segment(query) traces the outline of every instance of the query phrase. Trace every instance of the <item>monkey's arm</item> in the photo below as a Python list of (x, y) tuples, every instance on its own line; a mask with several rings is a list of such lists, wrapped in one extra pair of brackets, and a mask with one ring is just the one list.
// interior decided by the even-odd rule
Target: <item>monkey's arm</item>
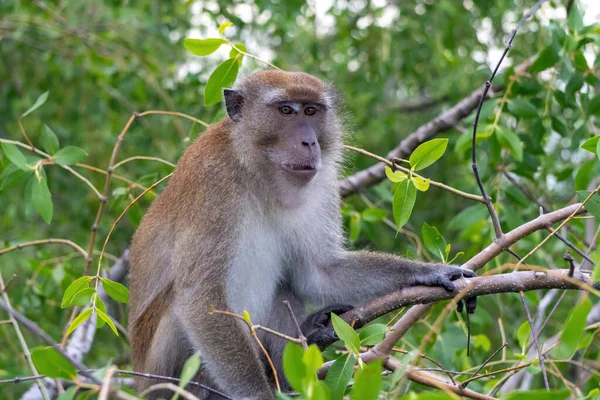
[(455, 290), (452, 281), (464, 277), (476, 277), (472, 271), (451, 265), (422, 263), (385, 253), (364, 251), (341, 252), (328, 263), (314, 266), (303, 271), (299, 271), (295, 282), (295, 288), (299, 295), (309, 302), (317, 304), (329, 304), (336, 303), (357, 305), (402, 287), (422, 285), (429, 286), (440, 286), (449, 291)]

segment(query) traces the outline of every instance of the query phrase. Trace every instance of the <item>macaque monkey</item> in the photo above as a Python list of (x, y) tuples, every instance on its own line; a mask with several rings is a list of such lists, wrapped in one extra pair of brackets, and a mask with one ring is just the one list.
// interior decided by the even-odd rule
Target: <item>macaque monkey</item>
[[(335, 340), (335, 335), (310, 326), (314, 321), (324, 327), (323, 313), (348, 310), (347, 305), (358, 305), (404, 286), (420, 285), (441, 286), (450, 291), (454, 289), (453, 279), (476, 276), (473, 272), (455, 266), (422, 263), (376, 251), (345, 251), (338, 190), (339, 165), (342, 158), (342, 127), (335, 90), (320, 80), (304, 73), (268, 71), (252, 74), (224, 93), (227, 116), (211, 127), (192, 144), (181, 158), (167, 187), (152, 203), (135, 234), (132, 242), (129, 329), (134, 371), (178, 377), (186, 359), (197, 350), (201, 355), (203, 382), (237, 399), (274, 399), (272, 374), (255, 341), (242, 321), (222, 314), (210, 313), (214, 309), (241, 314), (247, 309), (253, 322), (295, 337), (297, 333), (282, 301), (288, 300), (311, 340), (322, 347)], [(261, 340), (274, 362), (280, 379), (284, 380), (281, 357), (286, 341), (271, 335), (260, 335)], [(306, 304), (327, 308), (306, 319)], [(141, 390), (154, 382), (136, 377), (137, 388)]]

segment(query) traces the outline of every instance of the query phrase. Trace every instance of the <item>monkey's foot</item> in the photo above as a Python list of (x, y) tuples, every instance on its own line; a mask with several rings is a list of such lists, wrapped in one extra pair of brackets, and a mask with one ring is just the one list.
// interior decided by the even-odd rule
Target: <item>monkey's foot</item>
[(331, 313), (338, 315), (342, 314), (354, 308), (352, 305), (342, 305), (338, 304), (325, 307), (310, 314), (302, 324), (301, 329), (304, 335), (307, 339), (308, 344), (316, 344), (320, 350), (323, 350), (330, 345), (339, 339), (339, 338), (333, 329), (328, 327), (331, 320)]

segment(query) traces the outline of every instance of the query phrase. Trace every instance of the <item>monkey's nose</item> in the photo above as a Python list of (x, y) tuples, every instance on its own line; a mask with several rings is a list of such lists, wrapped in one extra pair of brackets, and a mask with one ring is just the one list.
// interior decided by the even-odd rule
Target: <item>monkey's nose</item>
[(303, 142), (302, 140), (302, 145), (305, 146), (310, 147), (308, 148), (315, 146), (316, 142), (316, 141), (313, 140), (309, 141), (304, 140)]

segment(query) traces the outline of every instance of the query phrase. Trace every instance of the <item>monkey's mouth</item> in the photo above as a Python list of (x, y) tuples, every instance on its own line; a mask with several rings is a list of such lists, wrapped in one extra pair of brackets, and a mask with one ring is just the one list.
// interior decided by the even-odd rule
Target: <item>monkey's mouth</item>
[(300, 178), (304, 180), (309, 180), (313, 178), (317, 173), (318, 167), (315, 163), (285, 163), (281, 165), (283, 170), (293, 176)]

